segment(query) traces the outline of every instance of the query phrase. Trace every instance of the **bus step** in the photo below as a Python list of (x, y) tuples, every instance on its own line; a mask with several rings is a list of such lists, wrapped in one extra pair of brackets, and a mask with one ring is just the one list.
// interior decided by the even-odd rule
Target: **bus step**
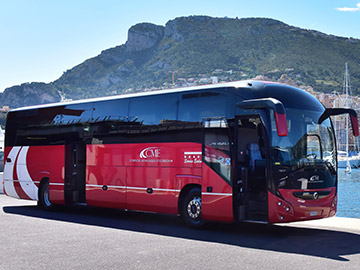
[(87, 203), (74, 203), (73, 206), (87, 206)]
[(255, 221), (259, 221), (266, 222), (267, 220), (267, 215), (264, 213), (248, 213), (247, 218), (249, 220)]
[(249, 201), (248, 204), (248, 210), (251, 211), (267, 210), (267, 202), (265, 201)]

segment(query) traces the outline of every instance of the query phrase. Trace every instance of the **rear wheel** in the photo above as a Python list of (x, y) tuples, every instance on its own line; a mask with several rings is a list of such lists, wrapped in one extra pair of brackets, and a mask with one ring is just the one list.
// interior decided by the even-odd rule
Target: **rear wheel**
[(181, 216), (185, 223), (187, 225), (194, 228), (198, 228), (202, 226), (204, 222), (202, 218), (201, 203), (201, 192), (200, 188), (192, 188), (185, 196), (182, 202), (181, 212)]
[(42, 182), (39, 188), (39, 197), (38, 206), (46, 210), (51, 210), (54, 206), (51, 202), (49, 196), (49, 180), (44, 180), (46, 181)]

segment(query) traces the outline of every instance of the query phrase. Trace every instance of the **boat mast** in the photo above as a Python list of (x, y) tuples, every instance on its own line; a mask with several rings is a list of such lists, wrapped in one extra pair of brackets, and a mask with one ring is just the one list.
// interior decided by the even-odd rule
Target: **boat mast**
[[(348, 108), (349, 108), (349, 103), (348, 99), (349, 91), (348, 86), (349, 88), (348, 77), (348, 63), (346, 63), (345, 76), (345, 80), (344, 78), (345, 84), (345, 107)], [(348, 154), (349, 150), (349, 140), (348, 127), (349, 129), (348, 117), (346, 117), (346, 151)]]
[[(344, 80), (345, 94), (345, 107), (348, 108), (349, 108), (349, 79), (348, 68), (348, 64), (346, 61), (345, 68), (345, 76)], [(349, 120), (347, 115), (346, 120), (346, 128), (345, 126), (346, 134), (346, 144), (347, 162), (347, 166), (346, 170), (348, 173), (351, 172), (351, 168), (349, 160)]]
[[(340, 130), (338, 122), (339, 121), (337, 116), (334, 116), (334, 127), (336, 140), (336, 144), (337, 150), (341, 150), (341, 145), (340, 140), (341, 142), (341, 137)], [(336, 107), (340, 105), (340, 101), (338, 102), (339, 104), (337, 104), (336, 99), (341, 97), (340, 96), (339, 93), (334, 90), (334, 99), (333, 108), (338, 108)]]

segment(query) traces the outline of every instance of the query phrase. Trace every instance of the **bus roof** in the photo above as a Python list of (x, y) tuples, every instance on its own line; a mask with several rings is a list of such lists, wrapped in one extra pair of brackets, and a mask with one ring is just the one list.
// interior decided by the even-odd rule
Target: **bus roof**
[(214, 84), (210, 84), (198, 86), (185, 87), (151, 91), (136, 93), (125, 94), (110, 96), (100, 97), (96, 98), (84, 99), (67, 102), (66, 101), (62, 102), (53, 103), (38, 105), (17, 108), (10, 111), (18, 111), (34, 109), (60, 106), (87, 103), (101, 101), (129, 98), (147, 96), (165, 94), (181, 92), (201, 90), (209, 89), (226, 88), (232, 87), (235, 88), (260, 88), (266, 84), (275, 84), (280, 85), (279, 83), (265, 82), (248, 80), (246, 81), (238, 81), (223, 83)]

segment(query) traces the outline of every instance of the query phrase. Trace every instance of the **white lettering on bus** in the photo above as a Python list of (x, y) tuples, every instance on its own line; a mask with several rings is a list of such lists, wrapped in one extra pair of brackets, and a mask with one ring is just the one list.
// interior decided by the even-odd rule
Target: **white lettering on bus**
[(160, 148), (156, 147), (149, 147), (147, 148), (142, 150), (140, 154), (140, 158), (144, 159), (151, 158), (159, 158), (160, 156)]
[(194, 164), (202, 163), (201, 157), (202, 153), (203, 152), (184, 152), (184, 162), (185, 164), (189, 163)]

